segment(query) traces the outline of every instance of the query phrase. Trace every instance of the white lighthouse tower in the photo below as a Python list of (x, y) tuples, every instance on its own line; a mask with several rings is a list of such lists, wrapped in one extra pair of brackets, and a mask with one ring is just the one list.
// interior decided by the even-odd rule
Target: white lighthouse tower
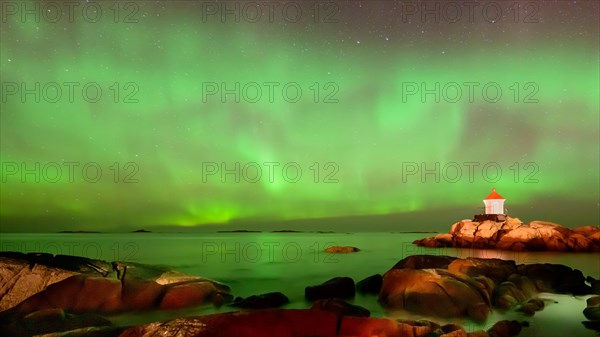
[(497, 215), (504, 214), (504, 203), (505, 199), (500, 195), (496, 192), (496, 188), (493, 188), (491, 193), (483, 200), (485, 207), (485, 214), (495, 214)]

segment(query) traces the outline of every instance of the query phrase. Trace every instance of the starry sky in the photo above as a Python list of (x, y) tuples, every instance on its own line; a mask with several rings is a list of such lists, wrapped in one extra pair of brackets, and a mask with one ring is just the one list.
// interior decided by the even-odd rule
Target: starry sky
[(2, 173), (0, 193), (0, 231), (109, 230), (156, 229), (293, 227), (328, 230), (444, 230), (452, 223), (483, 211), (482, 199), (495, 187), (507, 200), (508, 214), (526, 220), (551, 220), (570, 227), (599, 223), (600, 160), (599, 119), (599, 4), (595, 1), (480, 2), (475, 8), (464, 2), (364, 1), (285, 1), (266, 3), (182, 1), (81, 2), (72, 9), (67, 2), (2, 2), (0, 67), (2, 86), (0, 121), (0, 158)]

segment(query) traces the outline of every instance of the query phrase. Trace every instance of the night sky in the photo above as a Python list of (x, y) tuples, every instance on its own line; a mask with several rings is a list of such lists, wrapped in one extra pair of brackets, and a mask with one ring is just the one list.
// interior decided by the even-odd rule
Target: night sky
[(38, 3), (2, 1), (0, 66), (2, 86), (0, 129), (2, 176), (0, 192), (0, 231), (129, 230), (136, 228), (186, 230), (195, 225), (219, 224), (247, 228), (290, 225), (315, 229), (445, 230), (454, 222), (482, 211), (482, 200), (494, 187), (505, 197), (509, 215), (526, 220), (549, 220), (571, 227), (599, 223), (600, 173), (599, 3), (595, 1), (481, 1), (475, 8), (466, 3), (396, 1), (278, 2), (258, 7), (242, 2), (145, 1), (129, 2), (80, 2), (69, 18), (69, 2)]

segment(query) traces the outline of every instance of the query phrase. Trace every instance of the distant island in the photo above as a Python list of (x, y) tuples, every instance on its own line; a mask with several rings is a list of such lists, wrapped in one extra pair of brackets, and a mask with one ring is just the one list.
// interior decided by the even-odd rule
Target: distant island
[(453, 224), (449, 232), (412, 242), (418, 246), (435, 247), (448, 247), (494, 249), (517, 251), (546, 251), (569, 252), (600, 252), (600, 228), (596, 226), (586, 226), (573, 229), (567, 228), (555, 223), (544, 221), (535, 221), (525, 224), (518, 219), (506, 216), (505, 221), (485, 220), (481, 221), (463, 220)]
[(132, 231), (132, 233), (151, 233), (151, 231), (143, 229), (139, 229)]

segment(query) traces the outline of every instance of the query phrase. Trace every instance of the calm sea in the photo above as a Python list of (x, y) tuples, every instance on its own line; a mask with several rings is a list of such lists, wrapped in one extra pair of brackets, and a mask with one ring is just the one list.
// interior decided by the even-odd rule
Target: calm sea
[[(170, 266), (176, 270), (217, 280), (230, 286), (234, 296), (246, 296), (279, 290), (290, 298), (289, 308), (302, 308), (308, 305), (304, 300), (304, 288), (309, 285), (319, 284), (335, 276), (348, 276), (357, 281), (375, 273), (383, 273), (404, 257), (415, 254), (423, 254), (510, 259), (520, 263), (555, 263), (568, 265), (596, 278), (600, 278), (600, 254), (510, 252), (491, 250), (478, 250), (447, 248), (433, 249), (413, 246), (411, 242), (429, 235), (410, 233), (251, 233), (192, 233), (70, 234), (0, 234), (0, 251), (41, 252), (82, 256), (110, 261), (119, 260)], [(485, 328), (500, 319), (530, 320), (531, 326), (523, 330), (520, 336), (563, 337), (567, 335), (576, 336), (593, 336), (592, 330), (586, 330), (580, 322), (586, 318), (582, 314), (587, 296), (577, 297), (542, 293), (542, 298), (547, 299), (546, 308), (532, 318), (513, 312), (503, 313), (495, 312), (484, 326), (465, 321), (453, 321), (464, 325), (470, 330)], [(227, 307), (216, 309), (205, 307), (170, 313), (146, 313), (142, 315), (124, 315), (112, 317), (117, 324), (129, 324), (169, 318), (175, 315), (199, 314), (228, 311)], [(357, 295), (353, 302), (371, 310), (373, 317), (420, 318), (402, 313), (386, 313), (378, 304), (375, 296)], [(324, 253), (323, 249), (333, 245), (349, 245), (362, 249), (357, 253), (337, 255)]]

